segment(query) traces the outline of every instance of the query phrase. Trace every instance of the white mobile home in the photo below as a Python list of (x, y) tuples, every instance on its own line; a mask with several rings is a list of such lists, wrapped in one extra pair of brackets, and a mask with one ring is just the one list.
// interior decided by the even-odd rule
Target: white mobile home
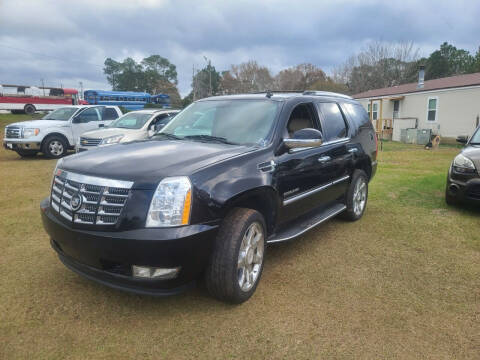
[(475, 128), (479, 125), (480, 117), (480, 73), (467, 74), (424, 81), (423, 77), (424, 73), (422, 68), (419, 73), (419, 83), (412, 83), (380, 89), (376, 89), (353, 95), (367, 110), (379, 135), (399, 142), (402, 129), (414, 128), (419, 129), (431, 129), (433, 135), (439, 135), (443, 138), (455, 138), (460, 135), (467, 135), (472, 134)]

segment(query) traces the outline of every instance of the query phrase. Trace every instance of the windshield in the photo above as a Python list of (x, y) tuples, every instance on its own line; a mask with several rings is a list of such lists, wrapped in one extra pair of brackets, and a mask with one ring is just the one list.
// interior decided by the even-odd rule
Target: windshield
[(472, 137), (470, 141), (470, 144), (478, 144), (476, 145), (480, 144), (480, 127), (479, 127)]
[(264, 145), (269, 137), (278, 111), (280, 106), (279, 102), (268, 100), (213, 100), (194, 103), (175, 116), (170, 123), (157, 134), (164, 135), (171, 138), (186, 139), (201, 141), (207, 141), (246, 145), (258, 144)]
[(64, 121), (69, 120), (74, 113), (78, 110), (78, 108), (72, 107), (68, 107), (64, 108), (60, 108), (49, 113), (42, 119), (47, 120), (59, 120)]
[(151, 113), (130, 112), (124, 115), (113, 122), (108, 126), (111, 128), (119, 128), (136, 129), (141, 129), (144, 125), (152, 115)]

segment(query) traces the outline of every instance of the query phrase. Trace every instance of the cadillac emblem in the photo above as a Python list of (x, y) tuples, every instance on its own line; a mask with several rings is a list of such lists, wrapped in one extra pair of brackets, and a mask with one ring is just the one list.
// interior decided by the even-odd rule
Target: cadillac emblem
[(79, 210), (83, 202), (83, 198), (81, 194), (77, 192), (78, 193), (73, 194), (70, 200), (70, 205), (72, 210), (75, 211)]

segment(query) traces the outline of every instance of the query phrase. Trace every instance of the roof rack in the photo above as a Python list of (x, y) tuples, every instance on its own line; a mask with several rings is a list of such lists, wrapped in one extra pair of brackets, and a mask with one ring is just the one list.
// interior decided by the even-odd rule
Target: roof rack
[(353, 98), (347, 95), (342, 94), (338, 93), (325, 91), (305, 90), (264, 90), (266, 91), (253, 92), (249, 94), (266, 94), (266, 97), (270, 98), (271, 97), (276, 93), (280, 94), (285, 93), (285, 94), (292, 93), (296, 93), (304, 95), (317, 96), (323, 96), (336, 97), (348, 99), (353, 99)]
[(301, 93), (304, 95), (323, 96), (336, 97), (350, 99), (354, 99), (350, 96), (333, 92), (324, 91), (320, 91), (308, 90)]

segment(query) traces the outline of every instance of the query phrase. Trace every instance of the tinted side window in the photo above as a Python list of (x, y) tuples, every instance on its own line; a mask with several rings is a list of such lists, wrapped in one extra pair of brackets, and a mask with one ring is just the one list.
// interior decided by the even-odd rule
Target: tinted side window
[(343, 103), (342, 108), (344, 111), (357, 126), (360, 127), (364, 124), (370, 122), (368, 114), (363, 107), (359, 104)]
[(102, 116), (103, 120), (113, 120), (118, 118), (118, 115), (114, 108), (104, 108)]
[(347, 136), (347, 130), (345, 121), (339, 107), (336, 103), (319, 103), (318, 105), (321, 113), (323, 114), (324, 124), (324, 130), (327, 141), (343, 138)]
[(96, 121), (100, 120), (98, 110), (95, 108), (90, 108), (85, 110), (76, 117), (82, 122), (85, 122)]

